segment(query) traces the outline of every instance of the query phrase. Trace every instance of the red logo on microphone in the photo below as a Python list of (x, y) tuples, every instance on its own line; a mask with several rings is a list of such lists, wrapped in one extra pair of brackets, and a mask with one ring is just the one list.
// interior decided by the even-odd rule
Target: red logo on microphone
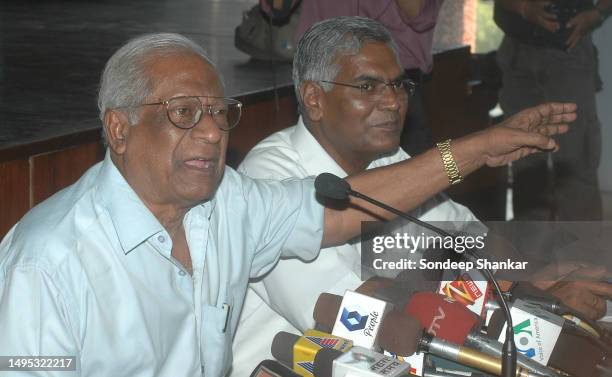
[(442, 290), (445, 295), (467, 306), (473, 305), (483, 294), (476, 284), (473, 281), (468, 273), (463, 273), (458, 278), (453, 281), (446, 283)]

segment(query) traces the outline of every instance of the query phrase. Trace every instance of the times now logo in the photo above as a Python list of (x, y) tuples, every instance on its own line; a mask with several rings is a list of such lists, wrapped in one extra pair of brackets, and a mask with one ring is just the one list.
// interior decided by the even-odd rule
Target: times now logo
[(374, 337), (374, 332), (379, 322), (379, 314), (376, 310), (369, 313), (369, 314), (361, 308), (357, 306), (343, 308), (340, 320), (347, 330), (352, 332), (355, 331), (363, 330), (364, 335), (370, 337)]
[(463, 273), (453, 281), (447, 282), (443, 288), (443, 293), (447, 296), (467, 306), (473, 305), (483, 294), (482, 292), (474, 282), (468, 273)]

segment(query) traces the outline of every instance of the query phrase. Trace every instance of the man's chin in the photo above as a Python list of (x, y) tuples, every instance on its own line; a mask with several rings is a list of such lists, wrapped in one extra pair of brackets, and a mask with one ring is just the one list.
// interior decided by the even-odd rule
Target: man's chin
[(373, 147), (373, 152), (375, 152), (375, 155), (380, 156), (388, 156), (397, 153), (400, 147), (399, 138), (398, 140), (394, 140), (386, 143), (377, 143), (377, 145)]
[(182, 198), (187, 202), (194, 206), (207, 201), (213, 198), (218, 187), (222, 179), (223, 171), (221, 173), (198, 179), (191, 179), (177, 186), (177, 190)]

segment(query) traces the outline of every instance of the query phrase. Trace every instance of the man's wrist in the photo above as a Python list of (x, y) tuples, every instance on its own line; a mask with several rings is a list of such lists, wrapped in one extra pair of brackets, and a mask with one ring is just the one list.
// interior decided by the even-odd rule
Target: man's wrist
[(459, 170), (451, 149), (451, 138), (444, 141), (436, 144), (436, 145), (441, 157), (444, 169), (451, 185), (457, 184), (463, 181), (463, 178)]
[[(486, 148), (485, 146), (486, 142), (483, 138), (487, 137), (483, 131), (480, 131), (452, 140), (452, 153), (459, 171), (463, 177), (465, 177), (474, 171), (485, 165), (487, 161)], [(434, 152), (439, 155), (439, 151), (435, 147)]]

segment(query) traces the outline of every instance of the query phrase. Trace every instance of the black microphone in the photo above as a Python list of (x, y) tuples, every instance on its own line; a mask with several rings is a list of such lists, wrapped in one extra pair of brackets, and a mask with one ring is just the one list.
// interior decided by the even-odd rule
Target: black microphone
[(254, 369), (250, 376), (251, 377), (300, 377), (299, 373), (296, 373), (282, 364), (276, 361), (272, 360), (264, 360)]
[(398, 216), (415, 223), (443, 236), (455, 238), (449, 233), (442, 229), (432, 225), (417, 218), (396, 209), (388, 205), (361, 193), (353, 190), (347, 181), (331, 173), (320, 173), (315, 180), (315, 190), (319, 195), (336, 200), (347, 200), (349, 196), (353, 196), (369, 202), (374, 205), (384, 209)]
[[(315, 181), (315, 188), (317, 193), (322, 196), (337, 200), (347, 200), (350, 195), (364, 200), (376, 206), (386, 210), (402, 218), (422, 226), (444, 237), (454, 237), (446, 231), (428, 223), (420, 220), (399, 210), (370, 197), (351, 189), (350, 184), (345, 180), (331, 173), (323, 173), (318, 175)], [(513, 377), (516, 375), (517, 363), (517, 351), (514, 339), (512, 318), (510, 313), (510, 309), (498, 283), (489, 269), (485, 268), (482, 271), (495, 288), (505, 313), (508, 325), (507, 330), (506, 339), (503, 345), (502, 374), (503, 377)], [(465, 250), (466, 258), (471, 259), (480, 257), (474, 250)]]

